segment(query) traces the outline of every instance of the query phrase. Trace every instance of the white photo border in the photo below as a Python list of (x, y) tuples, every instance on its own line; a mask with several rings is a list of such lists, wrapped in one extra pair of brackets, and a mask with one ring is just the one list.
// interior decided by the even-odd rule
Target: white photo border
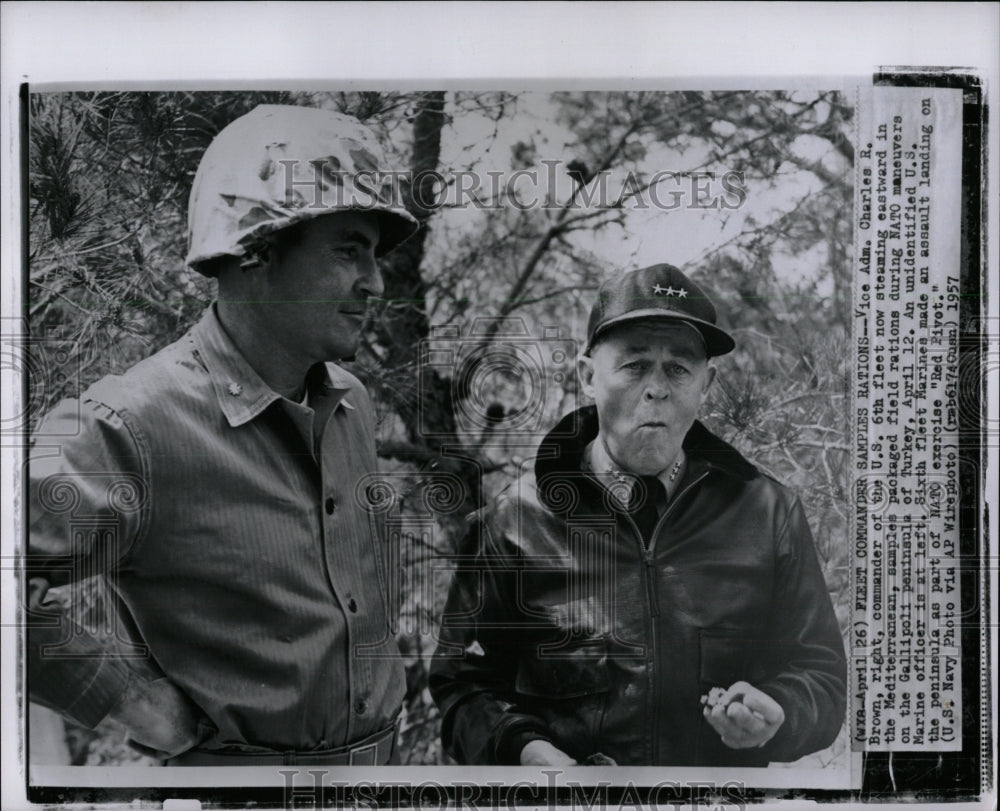
[[(361, 88), (394, 86), (558, 87), (697, 89), (799, 87), (847, 88), (869, 81), (885, 65), (967, 66), (984, 77), (988, 96), (1000, 79), (996, 44), (1000, 27), (998, 8), (979, 3), (873, 4), (664, 3), (590, 4), (471, 4), (463, 8), (460, 25), (450, 4), (172, 3), (60, 3), (6, 2), (2, 7), (2, 149), (2, 315), (19, 316), (22, 204), (18, 180), (19, 92), (22, 81), (39, 90), (69, 89), (294, 88), (333, 83)], [(17, 709), (20, 662), (16, 656), (14, 571), (3, 571), (2, 754), (4, 807), (24, 807), (23, 720)], [(18, 504), (16, 449), (3, 448), (2, 503)], [(2, 511), (3, 556), (12, 555), (18, 510)], [(990, 318), (997, 319), (997, 261), (994, 247), (988, 270)], [(997, 201), (998, 177), (995, 157), (987, 152), (988, 202)], [(990, 560), (998, 561), (996, 500), (990, 506)], [(987, 246), (998, 245), (996, 205), (989, 209)], [(15, 387), (4, 385), (3, 409), (16, 414)], [(995, 447), (985, 493), (997, 492)], [(989, 133), (999, 132), (996, 104), (989, 105)], [(996, 367), (990, 367), (988, 391), (998, 391)], [(990, 402), (989, 424), (996, 424), (996, 401)], [(991, 628), (998, 628), (996, 604), (991, 606)], [(996, 674), (996, 645), (994, 640), (991, 666)]]

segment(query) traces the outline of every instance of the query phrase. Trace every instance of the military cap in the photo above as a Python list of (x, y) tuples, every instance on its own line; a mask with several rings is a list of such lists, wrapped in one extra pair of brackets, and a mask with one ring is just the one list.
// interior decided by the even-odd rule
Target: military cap
[(618, 274), (602, 284), (588, 322), (586, 354), (590, 353), (598, 339), (616, 326), (640, 320), (669, 320), (688, 324), (699, 332), (704, 342), (707, 356), (725, 355), (735, 347), (734, 339), (717, 325), (716, 308), (705, 292), (676, 267), (668, 264), (658, 264), (648, 267)]

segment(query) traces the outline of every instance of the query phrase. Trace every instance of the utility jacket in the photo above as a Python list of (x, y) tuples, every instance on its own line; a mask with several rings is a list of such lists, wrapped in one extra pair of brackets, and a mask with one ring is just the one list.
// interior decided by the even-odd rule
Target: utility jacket
[[(622, 765), (766, 766), (770, 761), (790, 761), (830, 745), (845, 720), (846, 670), (842, 639), (801, 504), (792, 494), (696, 421), (684, 441), (688, 467), (647, 548), (631, 518), (607, 489), (580, 468), (586, 445), (597, 436), (596, 410), (591, 406), (567, 416), (541, 444), (534, 467), (503, 492), (492, 506), (474, 515), (451, 589), (431, 672), (431, 691), (441, 710), (443, 745), (461, 764), (518, 764), (521, 747), (534, 738), (548, 739), (581, 763), (598, 752)], [(714, 687), (727, 688), (737, 681), (747, 681), (779, 702), (786, 718), (774, 737), (761, 748), (731, 750), (703, 717), (700, 697)]]
[[(391, 630), (387, 541), (384, 523), (365, 497), (366, 488), (377, 481), (374, 410), (361, 382), (333, 363), (317, 367), (308, 406), (288, 401), (269, 388), (231, 342), (212, 306), (187, 335), (124, 373), (95, 383), (79, 400), (64, 400), (47, 416), (32, 450), (29, 482), (29, 596), (33, 614), (40, 618), (28, 631), (27, 670), (30, 697), (88, 726), (95, 726), (126, 693), (131, 679), (168, 678), (205, 716), (199, 726), (203, 749), (261, 753), (324, 750), (358, 742), (393, 725), (405, 691), (404, 669)], [(87, 623), (72, 584), (92, 574), (103, 577), (106, 614)], [(72, 597), (69, 611), (52, 593), (60, 585)], [(123, 642), (122, 655), (107, 655), (106, 645)], [(327, 414), (322, 432), (316, 430), (320, 414)]]

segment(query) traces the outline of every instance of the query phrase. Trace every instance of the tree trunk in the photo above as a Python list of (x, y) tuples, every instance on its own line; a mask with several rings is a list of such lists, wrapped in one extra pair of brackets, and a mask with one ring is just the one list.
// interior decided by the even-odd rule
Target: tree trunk
[[(455, 404), (451, 378), (440, 374), (434, 369), (420, 367), (420, 347), (430, 334), (426, 300), (427, 286), (421, 271), (433, 208), (424, 205), (433, 199), (433, 175), (426, 174), (437, 170), (440, 162), (441, 134), (445, 121), (443, 91), (424, 93), (413, 122), (413, 149), (409, 168), (412, 176), (420, 185), (403, 184), (403, 198), (406, 209), (420, 221), (420, 230), (390, 255), (383, 265), (385, 305), (375, 328), (378, 339), (385, 352), (381, 365), (391, 376), (403, 375), (412, 380), (420, 378), (420, 391), (406, 397), (387, 390), (383, 392), (405, 427), (410, 446), (397, 442), (384, 444), (380, 452), (424, 468), (457, 474), (468, 486), (468, 496), (457, 514), (462, 515), (480, 507), (481, 485), (474, 452), (464, 453), (456, 430)], [(443, 445), (458, 453), (441, 454)], [(434, 428), (429, 436), (426, 427)]]

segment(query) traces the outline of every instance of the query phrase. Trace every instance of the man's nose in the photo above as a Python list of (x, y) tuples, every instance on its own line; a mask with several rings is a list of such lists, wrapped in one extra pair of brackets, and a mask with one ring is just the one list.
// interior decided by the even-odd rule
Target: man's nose
[(654, 370), (646, 382), (644, 395), (647, 400), (655, 400), (664, 399), (669, 396), (669, 380), (665, 372), (661, 370)]
[(384, 289), (383, 279), (376, 260), (373, 254), (368, 254), (361, 260), (357, 285), (358, 290), (364, 298), (371, 297), (378, 298), (382, 296)]

